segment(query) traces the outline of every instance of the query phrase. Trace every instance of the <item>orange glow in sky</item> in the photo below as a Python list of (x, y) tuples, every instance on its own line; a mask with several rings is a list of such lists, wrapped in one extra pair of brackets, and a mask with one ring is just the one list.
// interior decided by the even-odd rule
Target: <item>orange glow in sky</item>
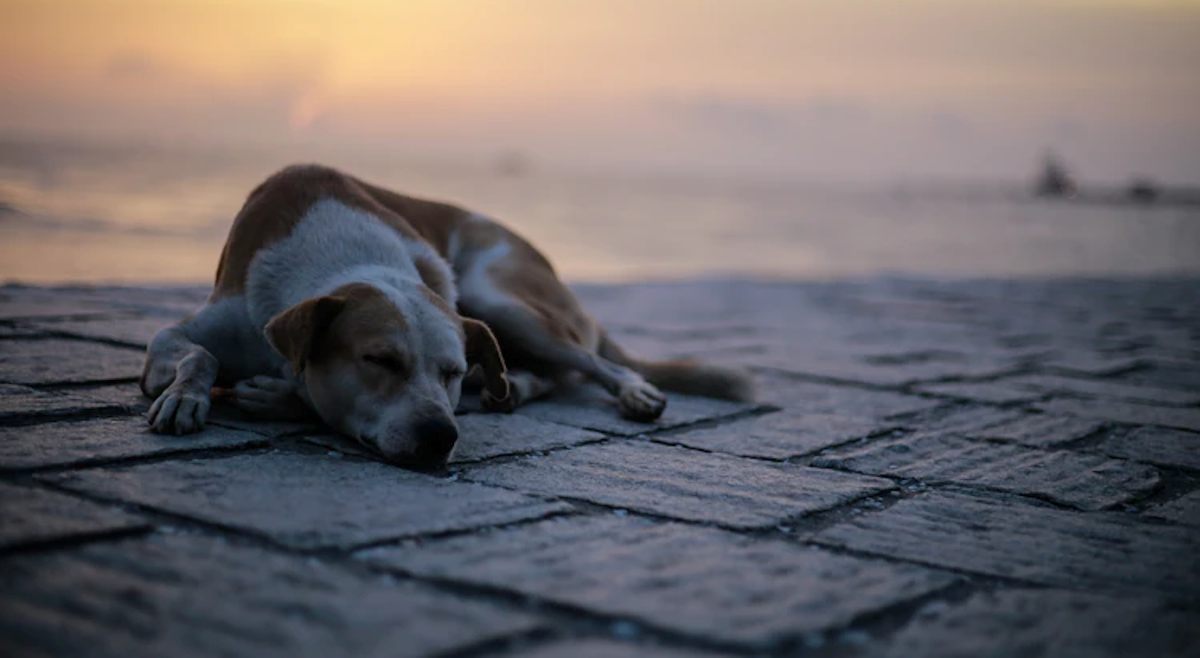
[(1163, 1), (899, 0), (280, 0), (2, 0), (0, 12), (0, 134), (172, 139), (204, 142), (385, 145), (415, 153), (482, 154), (519, 147), (553, 162), (841, 176), (1008, 175), (1024, 171), (1043, 148), (1059, 149), (1100, 176), (1119, 178), (1133, 171), (1193, 183), (1200, 176), (1200, 3)]

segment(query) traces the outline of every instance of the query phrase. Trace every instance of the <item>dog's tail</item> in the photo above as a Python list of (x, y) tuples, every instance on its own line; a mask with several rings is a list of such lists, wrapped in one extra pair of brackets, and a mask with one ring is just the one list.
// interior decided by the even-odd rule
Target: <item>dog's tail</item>
[(756, 390), (753, 374), (742, 368), (721, 366), (696, 359), (678, 359), (655, 361), (637, 359), (629, 355), (602, 330), (598, 351), (601, 357), (632, 369), (640, 374), (650, 383), (664, 390), (687, 394), (745, 402), (754, 402)]

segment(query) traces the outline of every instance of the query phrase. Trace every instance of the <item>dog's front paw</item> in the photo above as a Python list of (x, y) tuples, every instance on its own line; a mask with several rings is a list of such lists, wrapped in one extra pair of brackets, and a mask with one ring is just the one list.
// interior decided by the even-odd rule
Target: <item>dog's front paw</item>
[(293, 380), (260, 375), (238, 382), (233, 388), (226, 391), (223, 397), (243, 412), (261, 419), (272, 420), (288, 420), (301, 417), (305, 414), (306, 408), (296, 392), (296, 386)]
[(651, 422), (660, 417), (666, 406), (666, 398), (657, 388), (645, 381), (634, 382), (621, 387), (618, 397), (618, 401), (621, 413), (625, 418), (640, 422)]
[(185, 383), (176, 383), (168, 387), (153, 403), (148, 413), (148, 421), (154, 433), (182, 435), (200, 431), (204, 428), (211, 406), (208, 390), (201, 391)]

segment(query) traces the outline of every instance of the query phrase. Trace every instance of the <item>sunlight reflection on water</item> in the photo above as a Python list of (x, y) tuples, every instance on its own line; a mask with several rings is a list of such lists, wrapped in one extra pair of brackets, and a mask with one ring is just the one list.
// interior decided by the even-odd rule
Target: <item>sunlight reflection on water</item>
[[(1200, 272), (1200, 209), (1051, 203), (992, 194), (973, 198), (901, 194), (894, 190), (854, 191), (797, 186), (570, 175), (537, 170), (522, 177), (501, 176), (487, 168), (430, 164), (381, 163), (381, 158), (331, 157), (322, 160), (404, 193), (450, 200), (501, 219), (543, 249), (566, 279), (611, 281), (730, 274), (799, 278), (890, 273), (968, 276), (1096, 275)], [(293, 160), (284, 154), (3, 144), (0, 153), (0, 279), (39, 282), (205, 282), (210, 280), (229, 224), (249, 190), (273, 170)]]

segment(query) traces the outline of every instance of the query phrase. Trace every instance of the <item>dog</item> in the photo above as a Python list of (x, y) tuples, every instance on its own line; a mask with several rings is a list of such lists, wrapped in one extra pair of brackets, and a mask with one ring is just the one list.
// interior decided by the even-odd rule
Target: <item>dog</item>
[(212, 293), (198, 311), (155, 335), (148, 347), (140, 388), (153, 402), (147, 416), (152, 432), (183, 435), (204, 429), (214, 396), (222, 397), (254, 418), (269, 420), (318, 419), (388, 461), (417, 469), (439, 469), (446, 465), (459, 438), (454, 416), (469, 368), (486, 410), (506, 412), (551, 393), (577, 372), (597, 382), (615, 397), (622, 416), (647, 423), (661, 416), (667, 401), (660, 389), (740, 401), (752, 400), (755, 384), (747, 371), (690, 360), (646, 361), (630, 357), (581, 306), (574, 294), (561, 282), (547, 258), (525, 240), (492, 219), (449, 204), (402, 195), (322, 165), (294, 165), (277, 172), (252, 191), (234, 220), (220, 258)]

